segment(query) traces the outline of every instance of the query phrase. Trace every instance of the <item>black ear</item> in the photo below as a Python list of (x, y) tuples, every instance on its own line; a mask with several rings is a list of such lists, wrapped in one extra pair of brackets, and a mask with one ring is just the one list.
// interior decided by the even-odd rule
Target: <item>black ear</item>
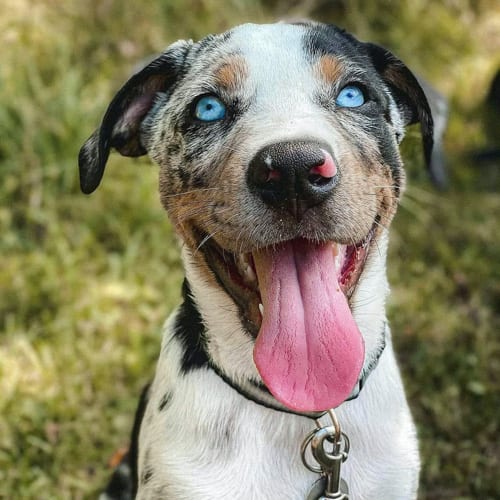
[(81, 148), (79, 155), (80, 186), (82, 191), (87, 194), (92, 193), (98, 186), (102, 178), (109, 153), (112, 147), (125, 156), (140, 156), (147, 153), (140, 140), (140, 126), (146, 115), (153, 105), (158, 92), (167, 92), (178, 77), (191, 42), (181, 40), (168, 47), (164, 53), (130, 78), (114, 97), (105, 114), (100, 127), (90, 137)]
[(442, 174), (434, 164), (433, 160), (434, 126), (431, 110), (426, 94), (416, 78), (404, 63), (387, 50), (375, 44), (365, 43), (375, 68), (390, 90), (398, 106), (405, 125), (420, 123), (422, 136), (425, 162), (433, 182), (440, 187), (445, 182)]

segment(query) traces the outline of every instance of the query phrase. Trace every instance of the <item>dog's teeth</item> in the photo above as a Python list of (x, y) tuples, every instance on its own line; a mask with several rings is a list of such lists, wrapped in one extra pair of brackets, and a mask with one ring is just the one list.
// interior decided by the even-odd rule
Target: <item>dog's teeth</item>
[(239, 254), (236, 261), (237, 266), (239, 271), (247, 282), (255, 282), (257, 278), (255, 273), (249, 260), (248, 254)]
[(262, 303), (259, 303), (259, 310), (262, 316), (264, 315), (264, 307)]
[(248, 264), (245, 268), (245, 274), (247, 278), (251, 281), (255, 281), (256, 277), (256, 276), (251, 266), (249, 265)]
[(332, 246), (333, 256), (336, 257), (337, 257), (339, 253), (338, 248), (338, 247), (337, 243), (333, 243)]

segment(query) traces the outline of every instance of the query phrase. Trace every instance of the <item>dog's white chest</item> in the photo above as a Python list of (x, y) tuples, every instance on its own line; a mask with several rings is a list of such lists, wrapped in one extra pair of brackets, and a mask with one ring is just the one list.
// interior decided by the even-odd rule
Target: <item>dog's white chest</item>
[[(148, 480), (140, 483), (138, 499), (200, 499), (239, 499), (243, 500), (306, 499), (318, 475), (309, 472), (303, 465), (300, 458), (300, 445), (307, 432), (314, 428), (313, 420), (266, 409), (243, 398), (211, 370), (198, 370), (175, 380), (175, 394), (164, 411), (159, 412), (158, 407), (165, 385), (161, 372), (162, 361), (152, 390), (150, 403), (144, 418), (148, 424), (141, 432), (139, 479), (148, 472)], [(342, 475), (349, 484), (350, 498), (356, 500), (368, 499), (407, 500), (415, 498), (418, 475), (418, 456), (413, 424), (403, 397), (391, 397), (392, 404), (386, 399), (388, 378), (394, 391), (399, 392), (401, 386), (393, 357), (389, 354), (383, 360), (359, 399), (340, 408), (338, 414), (352, 442), (350, 455), (342, 470)], [(381, 392), (379, 386), (385, 377), (385, 390)]]

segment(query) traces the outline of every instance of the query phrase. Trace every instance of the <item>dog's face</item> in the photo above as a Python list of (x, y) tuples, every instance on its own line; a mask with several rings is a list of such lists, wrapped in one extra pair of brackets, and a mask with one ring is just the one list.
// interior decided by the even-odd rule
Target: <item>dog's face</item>
[(398, 149), (405, 124), (421, 122), (427, 159), (432, 145), (432, 122), (427, 101), (415, 78), (399, 60), (378, 46), (362, 43), (334, 26), (310, 23), (266, 25), (243, 25), (219, 36), (210, 36), (198, 43), (179, 41), (134, 77), (122, 89), (111, 104), (100, 128), (82, 149), (80, 159), (82, 190), (92, 192), (100, 181), (111, 146), (129, 157), (148, 153), (160, 166), (160, 198), (194, 262), (209, 286), (222, 288), (238, 308), (243, 328), (256, 340), (254, 358), (260, 375), (273, 394), (288, 407), (298, 410), (323, 410), (340, 404), (349, 394), (364, 363), (363, 339), (349, 306), (370, 253), (377, 252), (377, 240), (391, 222), (405, 181)]

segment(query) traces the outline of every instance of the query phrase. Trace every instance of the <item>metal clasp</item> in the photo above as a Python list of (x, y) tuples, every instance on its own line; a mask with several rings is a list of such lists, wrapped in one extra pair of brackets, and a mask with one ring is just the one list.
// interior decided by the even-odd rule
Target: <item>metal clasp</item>
[[(326, 426), (322, 426), (318, 419), (316, 422), (317, 428), (308, 433), (301, 447), (301, 456), (303, 464), (311, 471), (322, 475), (321, 480), (315, 483), (307, 499), (308, 500), (348, 500), (348, 490), (347, 485), (341, 477), (341, 466), (348, 456), (350, 445), (347, 435), (341, 431), (339, 423), (333, 410), (329, 410), (328, 413), (333, 425)], [(312, 455), (317, 464), (309, 463), (306, 457), (307, 451), (309, 447)]]

